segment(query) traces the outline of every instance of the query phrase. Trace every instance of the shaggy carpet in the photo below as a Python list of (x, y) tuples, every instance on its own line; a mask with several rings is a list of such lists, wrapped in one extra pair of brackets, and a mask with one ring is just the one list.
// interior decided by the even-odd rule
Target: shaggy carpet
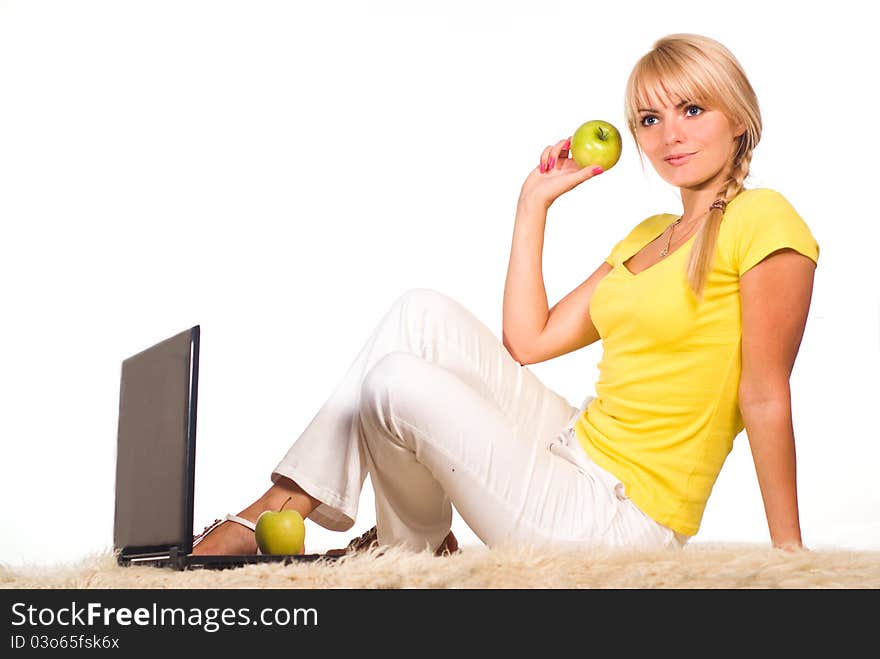
[(327, 562), (252, 565), (230, 570), (186, 570), (146, 567), (119, 567), (111, 553), (88, 556), (78, 562), (55, 566), (8, 567), (0, 564), (0, 589), (104, 588), (193, 589), (227, 588), (320, 589), (657, 589), (880, 589), (880, 551), (816, 549), (787, 552), (760, 545), (693, 543), (681, 550), (576, 552), (466, 546), (456, 556), (436, 557), (427, 552), (419, 554), (392, 548), (380, 555), (365, 553)]

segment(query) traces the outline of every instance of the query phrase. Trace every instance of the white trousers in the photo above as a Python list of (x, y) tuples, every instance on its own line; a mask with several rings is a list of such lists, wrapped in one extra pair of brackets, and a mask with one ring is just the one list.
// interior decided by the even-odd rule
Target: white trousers
[(593, 397), (577, 408), (542, 383), (528, 368), (515, 361), (492, 331), (458, 302), (432, 289), (412, 289), (398, 298), (384, 316), (335, 390), (274, 470), (270, 478), (288, 477), (321, 503), (308, 517), (327, 529), (343, 531), (353, 527), (364, 480), (369, 472), (375, 496), (377, 538), (381, 545), (402, 545), (417, 551), (437, 549), (451, 528), (453, 506), (476, 535), (489, 547), (510, 543), (578, 547), (680, 548), (686, 539), (648, 517), (625, 496), (622, 482), (588, 458), (574, 434), (573, 423)]

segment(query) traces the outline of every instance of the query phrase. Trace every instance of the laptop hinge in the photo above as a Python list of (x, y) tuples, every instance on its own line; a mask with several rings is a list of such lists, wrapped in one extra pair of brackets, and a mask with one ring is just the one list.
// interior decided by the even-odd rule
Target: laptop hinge
[(182, 571), (185, 567), (185, 562), (184, 558), (186, 554), (181, 553), (177, 545), (165, 548), (161, 551), (156, 551), (136, 553), (134, 552), (120, 554), (119, 561), (120, 565), (146, 565), (158, 567), (171, 567)]

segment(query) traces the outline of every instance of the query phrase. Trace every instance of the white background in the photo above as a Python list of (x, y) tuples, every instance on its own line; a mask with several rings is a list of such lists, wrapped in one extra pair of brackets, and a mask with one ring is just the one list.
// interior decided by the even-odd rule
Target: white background
[[(225, 512), (238, 512), (266, 489), (270, 471), (338, 383), (369, 333), (394, 299), (408, 288), (430, 287), (456, 298), (501, 336), (502, 296), (518, 189), (546, 145), (568, 136), (584, 121), (600, 117), (624, 129), (622, 92), (632, 66), (657, 38), (672, 32), (697, 32), (720, 40), (738, 56), (759, 95), (765, 127), (746, 187), (771, 187), (783, 193), (806, 220), (821, 248), (810, 317), (792, 379), (803, 537), (809, 547), (880, 548), (877, 409), (880, 356), (880, 278), (876, 275), (878, 111), (875, 65), (880, 56), (867, 5), (749, 2), (701, 4), (552, 2), (203, 2), (0, 2), (0, 292), (0, 406), (0, 562), (14, 565), (72, 561), (112, 546), (115, 449), (121, 359), (193, 325), (202, 325), (195, 524), (198, 530)], [(624, 154), (616, 168), (560, 198), (550, 211), (543, 263), (551, 305), (594, 270), (618, 240), (649, 213), (681, 211), (679, 193), (638, 161), (632, 140), (624, 131)], [(696, 541), (770, 542), (745, 431), (717, 480)], [(593, 390), (602, 344), (528, 368), (575, 405)], [(338, 535), (308, 522), (308, 551), (339, 546), (374, 523), (369, 480), (355, 529)], [(453, 528), (465, 545), (479, 542), (458, 516)]]

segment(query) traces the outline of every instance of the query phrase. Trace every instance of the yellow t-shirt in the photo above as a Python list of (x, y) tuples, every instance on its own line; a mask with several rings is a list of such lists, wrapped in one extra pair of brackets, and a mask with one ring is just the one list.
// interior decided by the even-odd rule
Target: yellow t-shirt
[(658, 236), (678, 217), (666, 213), (646, 218), (616, 245), (606, 260), (613, 268), (595, 290), (588, 309), (604, 345), (595, 397), (574, 424), (575, 432), (588, 456), (624, 483), (627, 496), (648, 516), (679, 533), (691, 536), (698, 531), (707, 500), (735, 438), (745, 427), (737, 404), (741, 367), (741, 311), (738, 278), (772, 252), (788, 246), (818, 262), (819, 247), (805, 222), (779, 192), (764, 188), (744, 190), (730, 202), (720, 226), (715, 259), (700, 306), (686, 279), (686, 267), (694, 237), (656, 264), (634, 276), (622, 263)]

